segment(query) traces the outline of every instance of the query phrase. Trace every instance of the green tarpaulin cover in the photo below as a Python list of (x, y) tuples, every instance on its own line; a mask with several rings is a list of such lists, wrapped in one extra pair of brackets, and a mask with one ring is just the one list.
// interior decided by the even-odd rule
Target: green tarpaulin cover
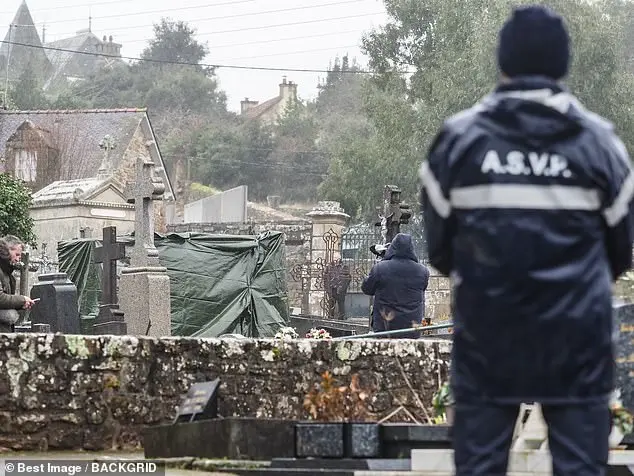
[[(279, 232), (268, 232), (259, 236), (233, 235), (213, 235), (201, 233), (190, 233), (155, 235), (155, 245), (159, 252), (159, 260), (170, 276), (172, 335), (204, 337), (215, 337), (228, 333), (238, 333), (248, 337), (271, 337), (282, 327), (289, 324), (288, 298), (285, 277), (285, 255), (283, 234)], [(59, 242), (58, 247), (59, 267), (78, 288), (80, 313), (84, 322), (84, 332), (89, 333), (92, 322), (98, 313), (101, 277), (101, 265), (93, 263), (94, 249), (102, 244), (99, 240), (82, 239)], [(122, 236), (117, 240), (133, 246), (133, 236)], [(124, 258), (118, 268), (127, 264)]]

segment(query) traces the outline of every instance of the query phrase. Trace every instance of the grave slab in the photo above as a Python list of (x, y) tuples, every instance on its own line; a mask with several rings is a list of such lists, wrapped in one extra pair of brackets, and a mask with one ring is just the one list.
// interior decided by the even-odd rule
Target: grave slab
[(367, 459), (345, 458), (338, 459), (326, 458), (309, 458), (305, 459), (301, 458), (296, 459), (278, 458), (271, 461), (270, 468), (279, 469), (299, 469), (303, 470), (310, 469), (347, 470), (398, 471), (409, 471), (411, 464), (409, 459)]
[(411, 451), (414, 449), (449, 449), (451, 446), (451, 427), (447, 425), (413, 425), (405, 423), (381, 424), (381, 442), (382, 446), (381, 453), (384, 458), (410, 458)]
[(143, 436), (143, 445), (146, 458), (177, 458), (181, 457), (245, 459), (258, 460), (269, 460), (280, 457), (294, 457), (294, 421), (271, 419), (239, 418), (226, 418), (156, 426), (145, 428)]

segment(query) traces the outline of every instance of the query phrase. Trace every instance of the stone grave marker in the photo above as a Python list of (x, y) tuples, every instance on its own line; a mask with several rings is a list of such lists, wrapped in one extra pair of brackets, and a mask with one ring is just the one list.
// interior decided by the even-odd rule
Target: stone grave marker
[(187, 421), (191, 422), (196, 420), (217, 418), (218, 410), (218, 390), (220, 383), (219, 378), (212, 381), (195, 383), (191, 386), (182, 403), (178, 409), (174, 423)]
[(613, 306), (613, 339), (615, 344), (616, 360), (616, 388), (620, 389), (623, 406), (634, 412), (634, 304), (622, 303), (615, 303)]
[(158, 251), (154, 245), (154, 218), (153, 201), (161, 199), (165, 190), (165, 186), (161, 179), (153, 177), (154, 163), (139, 156), (136, 166), (136, 182), (127, 184), (126, 191), (128, 201), (135, 204), (135, 229), (134, 234), (135, 242), (132, 250), (130, 267), (123, 269), (121, 273), (119, 303), (124, 313), (129, 335), (171, 336), (170, 283), (166, 268), (160, 265)]
[(30, 297), (39, 300), (30, 310), (31, 325), (42, 324), (48, 324), (52, 333), (60, 332), (66, 334), (81, 334), (81, 323), (78, 306), (78, 295), (76, 286), (70, 281), (65, 273), (50, 273), (38, 275), (38, 281), (31, 290)]
[(124, 313), (119, 308), (117, 294), (117, 261), (125, 257), (125, 243), (117, 243), (116, 227), (112, 226), (103, 228), (103, 236), (102, 247), (95, 249), (95, 263), (103, 263), (103, 268), (101, 288), (101, 303), (99, 307), (99, 313), (93, 325), (93, 330), (96, 335), (123, 335), (127, 334), (127, 328), (124, 318)]

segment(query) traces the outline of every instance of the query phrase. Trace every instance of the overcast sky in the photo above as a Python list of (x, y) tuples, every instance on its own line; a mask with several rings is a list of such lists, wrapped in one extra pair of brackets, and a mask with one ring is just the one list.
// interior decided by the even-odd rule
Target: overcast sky
[[(359, 48), (362, 33), (384, 23), (387, 18), (382, 0), (244, 0), (98, 0), (26, 0), (41, 37), (44, 25), (46, 29), (46, 42), (73, 36), (76, 31), (88, 27), (88, 18), (92, 15), (92, 31), (99, 37), (112, 35), (116, 43), (122, 43), (122, 56), (137, 57), (153, 34), (152, 25), (163, 17), (185, 21), (197, 29), (197, 39), (208, 44), (210, 51), (207, 62), (212, 64), (301, 69), (326, 69), (333, 58), (347, 53), (361, 64), (367, 63)], [(288, 71), (268, 71), (221, 68), (217, 70), (221, 88), (228, 94), (230, 110), (238, 111), (240, 100), (246, 97), (262, 102), (277, 95), (282, 75), (298, 84), (298, 94), (305, 99), (314, 98), (319, 78), (326, 74)], [(4, 39), (10, 24), (22, 0), (1, 0), (0, 5), (0, 38)]]

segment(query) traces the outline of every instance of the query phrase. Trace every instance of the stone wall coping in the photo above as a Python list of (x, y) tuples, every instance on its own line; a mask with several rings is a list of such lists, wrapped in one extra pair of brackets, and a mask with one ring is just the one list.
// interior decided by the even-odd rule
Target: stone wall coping
[(0, 348), (7, 349), (18, 345), (21, 352), (33, 344), (32, 350), (27, 353), (32, 359), (50, 356), (52, 348), (58, 351), (68, 350), (71, 355), (80, 358), (105, 357), (112, 356), (108, 350), (116, 349), (122, 351), (127, 347), (125, 352), (115, 352), (120, 356), (133, 356), (138, 348), (147, 345), (163, 345), (183, 344), (190, 345), (196, 343), (202, 345), (223, 346), (231, 349), (234, 354), (244, 354), (243, 347), (256, 347), (269, 348), (273, 345), (278, 347), (297, 348), (301, 353), (308, 354), (314, 350), (334, 347), (338, 351), (344, 348), (362, 350), (385, 351), (391, 355), (411, 355), (438, 344), (440, 352), (448, 352), (451, 346), (451, 342), (441, 338), (409, 339), (354, 339), (342, 341), (336, 341), (329, 339), (313, 339), (301, 338), (289, 340), (282, 340), (271, 338), (202, 338), (179, 336), (153, 337), (149, 336), (115, 335), (85, 335), (18, 333), (10, 334), (0, 334)]

